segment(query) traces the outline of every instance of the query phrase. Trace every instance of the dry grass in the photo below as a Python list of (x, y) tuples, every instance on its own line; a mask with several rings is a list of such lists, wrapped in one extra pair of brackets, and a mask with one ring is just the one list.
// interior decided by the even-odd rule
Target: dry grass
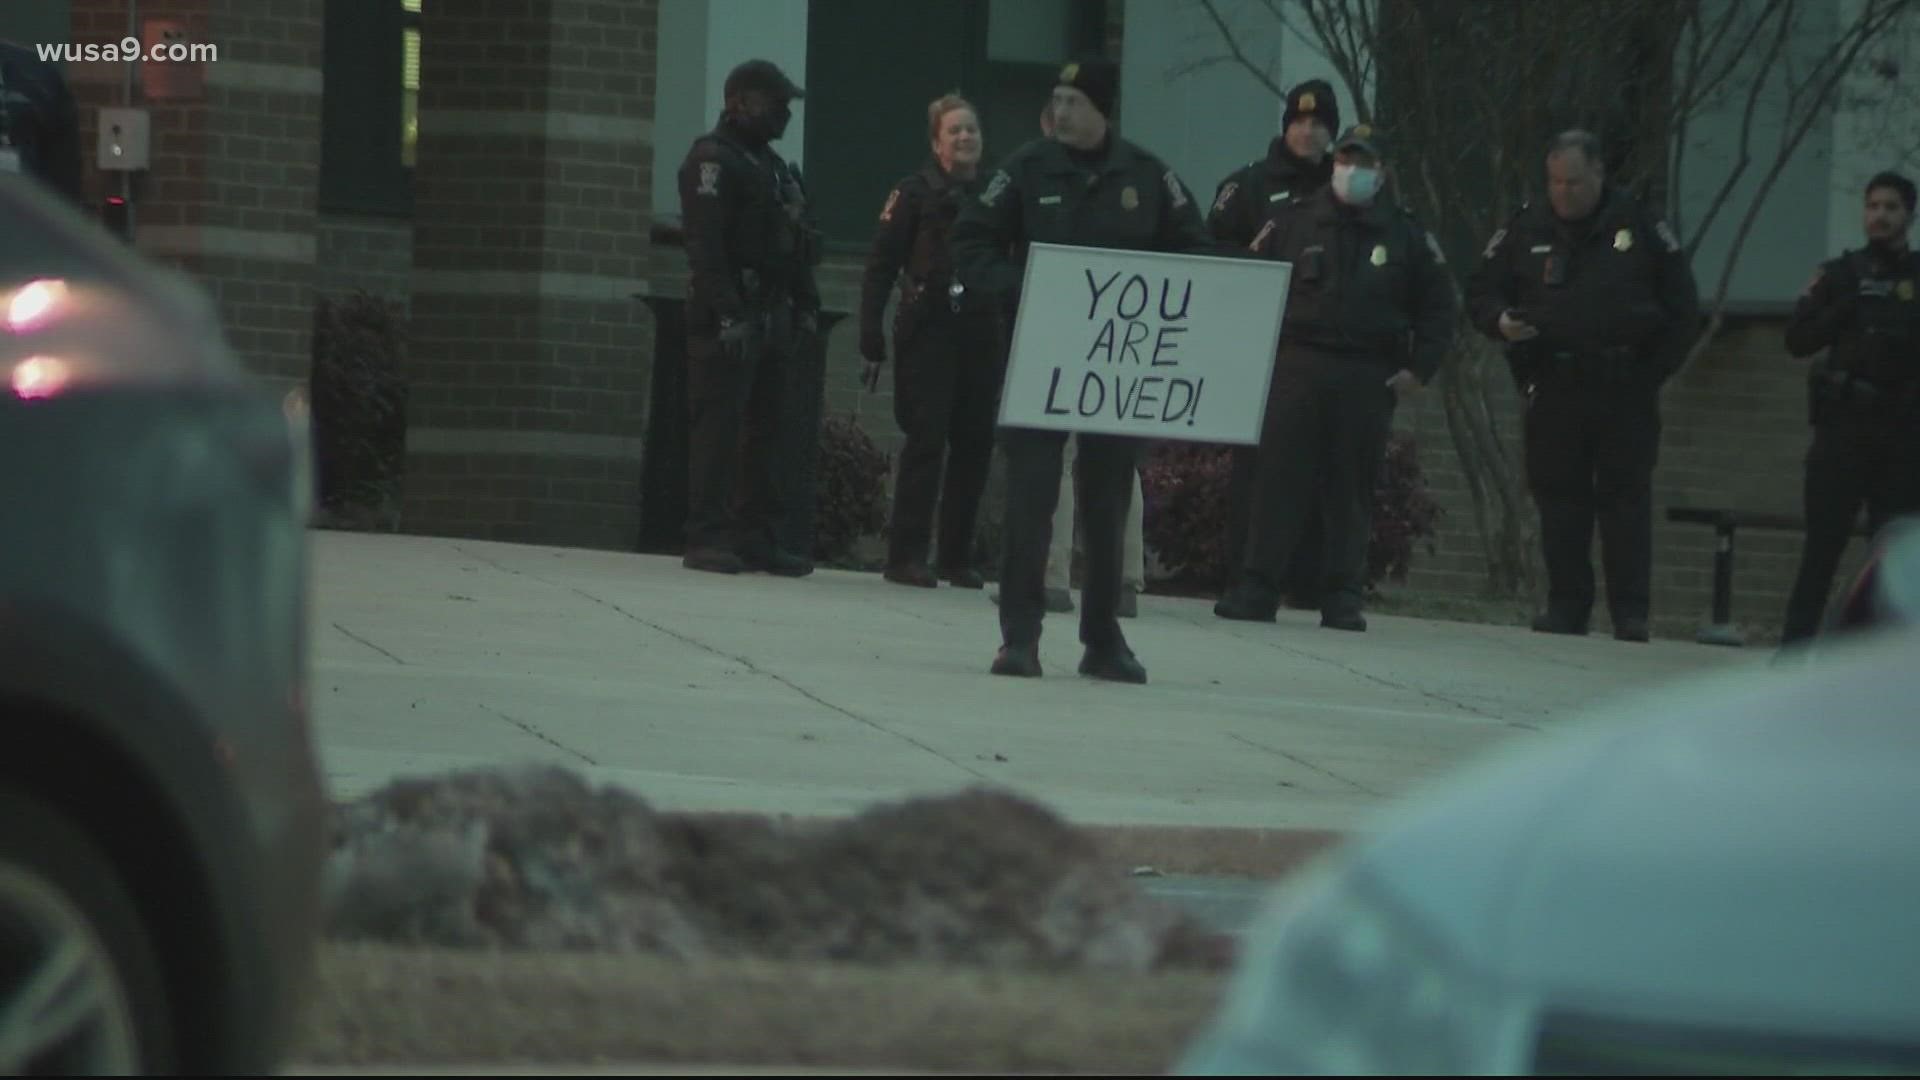
[(609, 1062), (711, 1063), (968, 1073), (1016, 1072), (1137, 1074), (1165, 1072), (1212, 1012), (1223, 984), (1219, 975), (1185, 972), (1121, 979), (1109, 975), (994, 972), (976, 969), (734, 961), (687, 964), (652, 958), (552, 953), (514, 954), (330, 945), (322, 951), (318, 988), (295, 1061), (301, 1069), (377, 1065), (590, 1065)]

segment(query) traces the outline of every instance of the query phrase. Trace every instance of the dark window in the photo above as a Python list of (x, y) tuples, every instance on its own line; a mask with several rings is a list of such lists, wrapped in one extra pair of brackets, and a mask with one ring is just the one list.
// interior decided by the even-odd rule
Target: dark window
[(319, 203), (321, 210), (402, 216), (412, 213), (412, 171), (419, 70), (420, 0), (326, 0)]
[(1105, 41), (1104, 0), (927, 0), (911, 5), (892, 0), (837, 0), (809, 5), (805, 172), (830, 249), (848, 253), (867, 249), (888, 190), (900, 177), (919, 167), (929, 154), (925, 107), (938, 96), (956, 89), (979, 108), (986, 146), (985, 168), (1039, 134), (1039, 114), (1052, 89), (1060, 63), (1071, 56), (1101, 52)]

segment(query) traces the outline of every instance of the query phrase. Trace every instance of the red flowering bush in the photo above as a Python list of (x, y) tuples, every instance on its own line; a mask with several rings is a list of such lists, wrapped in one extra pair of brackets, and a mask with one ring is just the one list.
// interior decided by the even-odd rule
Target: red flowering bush
[(885, 527), (889, 505), (887, 483), (891, 465), (889, 458), (853, 418), (829, 417), (821, 424), (814, 522), (814, 559), (828, 564), (846, 555), (861, 538), (878, 533)]
[[(1143, 480), (1145, 541), (1162, 563), (1191, 586), (1214, 590), (1224, 588), (1231, 574), (1227, 562), (1228, 482), (1231, 470), (1230, 447), (1192, 443), (1168, 443), (1157, 447), (1149, 457)], [(1441, 508), (1429, 493), (1413, 438), (1398, 433), (1391, 438), (1376, 481), (1367, 573), (1370, 590), (1384, 580), (1405, 581), (1418, 544), (1432, 554)]]

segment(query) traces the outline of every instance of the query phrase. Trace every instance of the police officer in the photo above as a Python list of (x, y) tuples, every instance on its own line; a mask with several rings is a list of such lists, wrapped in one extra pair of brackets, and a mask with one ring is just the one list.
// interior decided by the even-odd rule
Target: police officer
[[(971, 565), (975, 525), (991, 462), (995, 408), (1005, 365), (999, 307), (988, 298), (968, 293), (951, 272), (950, 235), (962, 203), (978, 196), (985, 185), (978, 174), (983, 142), (976, 110), (962, 97), (948, 94), (930, 103), (928, 117), (931, 154), (921, 169), (898, 182), (885, 201), (863, 279), (859, 341), (869, 390), (876, 389), (888, 347), (881, 320), (889, 294), (899, 278), (899, 300), (893, 321), (895, 418), (906, 437), (896, 479), (886, 581), (932, 589), (943, 579), (958, 587), (981, 589), (985, 583)], [(936, 500), (940, 509), (938, 574), (928, 565)]]
[(1510, 367), (1525, 400), (1524, 433), (1527, 475), (1539, 512), (1549, 591), (1548, 610), (1533, 621), (1536, 632), (1585, 635), (1596, 590), (1590, 553), (1597, 518), (1614, 637), (1642, 643), (1649, 638), (1652, 544), (1652, 480), (1660, 441), (1659, 389), (1684, 360), (1698, 329), (1699, 301), (1689, 263), (1671, 228), (1606, 181), (1599, 142), (1589, 132), (1569, 131), (1553, 138), (1547, 152), (1548, 204), (1524, 208), (1490, 240), (1469, 284), (1468, 302), (1473, 325), (1507, 346)]
[[(1013, 153), (992, 177), (984, 193), (962, 210), (952, 244), (963, 285), (1006, 297), (1019, 289), (1026, 246), (1035, 242), (1116, 249), (1210, 253), (1218, 250), (1186, 185), (1159, 158), (1118, 136), (1111, 124), (1119, 83), (1117, 66), (1100, 59), (1064, 65), (1053, 93), (1053, 137), (1029, 142)], [(999, 614), (1004, 642), (991, 668), (995, 674), (1032, 677), (1042, 674), (1038, 654), (1050, 533), (1060, 482), (1065, 431), (1003, 428), (1008, 490)], [(1135, 438), (1078, 433), (1077, 500), (1084, 528), (1087, 570), (1081, 605), (1082, 675), (1143, 684), (1147, 673), (1125, 642), (1117, 615), (1122, 585), (1123, 533), (1140, 458), (1140, 442)]]
[(1791, 645), (1817, 635), (1835, 573), (1863, 503), (1874, 533), (1898, 515), (1920, 511), (1920, 299), (1920, 262), (1907, 241), (1917, 198), (1914, 182), (1896, 173), (1884, 171), (1867, 182), (1864, 214), (1867, 245), (1824, 263), (1800, 299), (1784, 334), (1789, 353), (1801, 359), (1827, 349), (1826, 362), (1815, 362), (1810, 373), (1810, 417), (1814, 430), (1804, 476), (1805, 537), (1799, 569), (1786, 611), (1782, 645)]
[(725, 110), (715, 129), (695, 140), (677, 175), (690, 273), (687, 302), (690, 486), (685, 567), (724, 574), (759, 569), (786, 576), (803, 576), (813, 569), (805, 554), (780, 550), (774, 533), (785, 508), (777, 464), (783, 421), (783, 386), (804, 339), (817, 335), (820, 300), (814, 269), (820, 259), (819, 240), (797, 171), (770, 149), (769, 143), (782, 137), (802, 91), (774, 63), (753, 59), (734, 68), (724, 84)]
[(34, 50), (10, 41), (0, 41), (0, 171), (30, 175), (79, 205), (85, 204), (81, 184), (80, 132), (75, 102), (58, 66), (41, 60)]
[[(1339, 110), (1333, 88), (1323, 80), (1311, 80), (1294, 87), (1286, 97), (1280, 134), (1271, 140), (1265, 159), (1253, 161), (1228, 176), (1218, 187), (1207, 223), (1214, 237), (1236, 247), (1248, 247), (1266, 223), (1284, 210), (1290, 200), (1308, 195), (1328, 183), (1333, 165), (1327, 149), (1339, 127)], [(1249, 531), (1257, 448), (1234, 446), (1231, 451), (1232, 466), (1228, 489), (1227, 566), (1236, 574), (1242, 565)], [(1310, 511), (1306, 530), (1282, 581), (1284, 593), (1298, 606), (1319, 607), (1322, 588), (1322, 524), (1316, 503)]]
[(1241, 578), (1214, 607), (1220, 618), (1273, 622), (1283, 579), (1317, 500), (1324, 523), (1325, 590), (1321, 605), (1322, 627), (1364, 632), (1363, 606), (1374, 491), (1399, 396), (1432, 380), (1452, 341), (1459, 304), (1438, 245), (1409, 215), (1380, 196), (1387, 175), (1380, 142), (1369, 125), (1356, 125), (1338, 138), (1330, 184), (1273, 217), (1252, 242), (1255, 253), (1292, 264), (1293, 272), (1258, 457), (1251, 530)]

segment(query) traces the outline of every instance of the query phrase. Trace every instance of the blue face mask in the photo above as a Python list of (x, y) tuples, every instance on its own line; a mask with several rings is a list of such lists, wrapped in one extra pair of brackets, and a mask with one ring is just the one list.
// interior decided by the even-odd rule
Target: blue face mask
[(1336, 194), (1342, 201), (1356, 205), (1367, 205), (1371, 203), (1381, 187), (1382, 173), (1378, 168), (1358, 166), (1347, 164), (1336, 164), (1333, 169), (1331, 182)]

